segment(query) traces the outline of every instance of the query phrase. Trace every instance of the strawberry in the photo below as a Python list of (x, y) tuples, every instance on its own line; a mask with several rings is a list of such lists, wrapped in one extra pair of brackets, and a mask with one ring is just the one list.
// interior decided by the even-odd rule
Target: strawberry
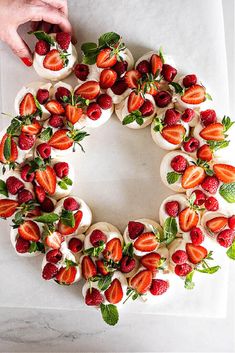
[(197, 264), (201, 262), (207, 255), (207, 249), (199, 245), (195, 245), (191, 243), (187, 243), (186, 246), (186, 250), (188, 257), (189, 261), (194, 264)]
[(101, 245), (101, 243), (103, 243), (107, 242), (107, 236), (102, 231), (98, 229), (94, 229), (91, 234), (90, 237), (90, 241), (93, 247), (97, 247)]
[(70, 105), (72, 104), (67, 104), (65, 108), (65, 115), (68, 121), (72, 123), (73, 124), (77, 123), (78, 121), (81, 117), (83, 113), (82, 108), (76, 106)]
[(175, 200), (166, 202), (165, 206), (165, 210), (167, 214), (171, 217), (177, 217), (179, 213), (180, 207), (180, 205), (178, 201), (173, 201)]
[(74, 215), (75, 219), (75, 226), (73, 227), (68, 226), (64, 224), (60, 221), (59, 220), (58, 228), (59, 232), (64, 235), (69, 235), (75, 232), (79, 226), (81, 222), (83, 215), (82, 211), (78, 210)]
[(199, 104), (205, 101), (206, 97), (205, 96), (206, 92), (204, 87), (201, 86), (196, 84), (187, 89), (183, 95), (181, 97), (182, 101), (188, 104)]
[(135, 267), (136, 265), (136, 261), (133, 257), (129, 256), (127, 256), (127, 255), (123, 257), (120, 262), (120, 271), (123, 273), (128, 273), (132, 271)]
[(90, 306), (94, 306), (99, 307), (100, 305), (104, 300), (104, 298), (98, 289), (92, 287), (88, 289), (86, 293), (85, 300), (86, 305)]
[(211, 219), (206, 222), (206, 226), (211, 232), (215, 233), (219, 232), (228, 224), (228, 220), (227, 218), (222, 216), (218, 216)]
[(217, 199), (215, 197), (211, 196), (207, 198), (205, 202), (205, 206), (206, 210), (211, 211), (217, 211), (219, 208), (219, 203)]
[(55, 264), (59, 262), (62, 258), (63, 255), (61, 251), (57, 249), (53, 249), (53, 250), (48, 251), (46, 255), (46, 260), (51, 263)]
[(228, 220), (228, 225), (230, 229), (235, 230), (235, 215), (233, 215), (229, 217)]
[(55, 100), (51, 100), (49, 101), (45, 104), (45, 108), (52, 114), (58, 114), (56, 115), (64, 114), (65, 111), (63, 106), (62, 105), (62, 104)]
[(45, 237), (45, 242), (48, 247), (54, 249), (60, 249), (61, 245), (61, 244), (64, 240), (63, 236), (58, 232), (56, 231), (50, 234)]
[(216, 194), (217, 191), (219, 186), (219, 181), (217, 177), (215, 176), (211, 176), (207, 175), (201, 184), (201, 187), (206, 191), (211, 194)]
[(73, 144), (73, 140), (69, 137), (67, 136), (68, 130), (64, 129), (60, 130), (59, 130), (54, 133), (48, 142), (50, 146), (56, 149), (63, 150), (69, 149)]
[(17, 196), (18, 202), (20, 205), (28, 202), (34, 199), (34, 196), (31, 191), (30, 191), (26, 189), (21, 189), (18, 193), (18, 198)]
[(81, 263), (82, 273), (83, 277), (85, 280), (89, 280), (91, 278), (96, 276), (97, 274), (97, 270), (95, 265), (90, 256), (84, 256)]
[(190, 75), (186, 75), (183, 79), (183, 83), (184, 87), (188, 88), (189, 87), (195, 85), (197, 82), (197, 76), (194, 74), (188, 74)]
[(59, 45), (61, 49), (66, 50), (68, 49), (71, 41), (71, 35), (70, 33), (62, 32), (58, 32), (56, 35), (56, 40)]
[(166, 281), (159, 279), (153, 279), (150, 289), (151, 294), (154, 295), (161, 295), (165, 293), (168, 289), (169, 288), (169, 284), (168, 281)]
[(149, 289), (151, 285), (152, 281), (152, 272), (148, 270), (143, 270), (139, 272), (135, 275), (135, 276), (131, 278), (130, 282), (130, 286), (140, 295), (146, 293)]
[(25, 253), (29, 252), (30, 246), (30, 242), (24, 239), (19, 236), (16, 240), (15, 248), (18, 253)]
[(0, 217), (5, 218), (11, 217), (14, 213), (15, 212), (18, 205), (18, 202), (14, 200), (6, 199), (1, 199), (0, 202)]
[(98, 272), (104, 276), (106, 276), (109, 272), (109, 271), (103, 260), (96, 260), (96, 264)]
[(70, 239), (68, 244), (68, 248), (74, 253), (76, 253), (80, 252), (83, 248), (83, 244), (82, 240), (73, 237), (73, 238)]
[(36, 113), (37, 109), (37, 108), (34, 97), (31, 93), (27, 93), (22, 100), (19, 106), (19, 112), (21, 116), (23, 116), (32, 115)]
[(210, 124), (201, 130), (200, 135), (204, 140), (219, 141), (223, 141), (225, 138), (224, 132), (224, 128), (223, 124), (219, 123), (212, 123), (214, 124)]
[(36, 135), (40, 133), (42, 129), (42, 125), (36, 120), (35, 121), (28, 125), (24, 125), (21, 130), (23, 132), (29, 135)]
[(206, 161), (208, 162), (212, 160), (213, 156), (213, 154), (211, 150), (209, 145), (205, 144), (201, 146), (197, 151), (197, 158), (202, 159), (200, 160)]
[(180, 124), (175, 124), (177, 125), (173, 125), (164, 127), (161, 133), (164, 139), (168, 141), (170, 143), (176, 145), (182, 143), (185, 133), (185, 128)]
[(113, 54), (110, 48), (105, 48), (100, 51), (96, 59), (96, 63), (97, 67), (102, 68), (107, 68), (111, 67), (115, 65), (117, 61), (117, 58), (115, 54)]
[(201, 244), (204, 240), (204, 236), (202, 231), (199, 227), (195, 227), (190, 231), (190, 235), (191, 241), (194, 245), (201, 245)]
[(128, 224), (128, 231), (130, 239), (134, 239), (138, 237), (138, 236), (144, 232), (144, 224), (140, 223), (142, 222), (130, 221)]
[[(18, 156), (18, 151), (17, 146), (11, 135), (5, 134), (4, 135), (2, 138), (0, 145), (0, 162), (5, 163), (9, 162), (13, 162), (17, 160)], [(11, 146), (9, 151), (7, 147), (10, 145)]]
[(203, 168), (199, 166), (193, 165), (187, 167), (182, 177), (182, 181), (181, 181), (183, 189), (190, 189), (195, 187), (201, 184), (204, 179), (206, 175), (206, 174)]
[(23, 221), (25, 222), (21, 224), (18, 229), (18, 234), (24, 239), (29, 241), (38, 242), (40, 238), (40, 230), (37, 224), (37, 223), (34, 222), (30, 220), (26, 221)]
[(181, 230), (185, 232), (189, 232), (193, 227), (196, 227), (199, 221), (199, 216), (196, 211), (188, 207), (187, 207), (179, 213), (179, 223)]
[(46, 192), (45, 192), (44, 188), (38, 185), (37, 186), (36, 184), (34, 189), (36, 197), (39, 203), (41, 203), (45, 200), (46, 196)]
[(176, 250), (172, 255), (172, 261), (176, 264), (182, 265), (183, 263), (187, 262), (188, 258), (187, 253), (183, 250)]
[(35, 51), (38, 55), (43, 56), (47, 54), (50, 50), (50, 44), (47, 42), (43, 40), (39, 40), (39, 42), (38, 40), (35, 46)]
[(75, 280), (77, 272), (77, 270), (75, 266), (70, 266), (69, 268), (65, 267), (60, 268), (57, 274), (56, 275), (56, 281), (60, 284), (68, 285), (72, 284)]
[(230, 183), (235, 182), (235, 167), (231, 165), (225, 164), (214, 164), (213, 169), (214, 172), (217, 177), (221, 182), (226, 183)]
[(130, 96), (128, 98), (128, 110), (130, 114), (133, 111), (137, 110), (142, 106), (144, 102), (144, 98), (142, 97), (141, 93), (136, 94), (135, 92), (131, 92)]
[(117, 79), (117, 74), (114, 70), (110, 69), (103, 69), (100, 75), (100, 87), (103, 89), (111, 88), (113, 86)]
[(46, 263), (46, 264), (43, 269), (42, 272), (42, 278), (46, 280), (50, 280), (55, 277), (58, 271), (58, 269), (56, 265), (51, 263)]
[(141, 73), (137, 70), (129, 70), (131, 71), (127, 71), (125, 75), (125, 81), (128, 87), (131, 88), (137, 88), (138, 86), (138, 81), (141, 77)]
[(163, 64), (162, 71), (161, 73), (164, 79), (168, 82), (172, 82), (177, 74), (177, 70), (175, 68), (168, 64)]
[(108, 288), (104, 293), (106, 298), (108, 302), (112, 304), (116, 304), (120, 302), (122, 300), (123, 296), (123, 290), (120, 282), (116, 277), (111, 283), (111, 284)]
[(84, 83), (77, 88), (74, 94), (76, 95), (80, 95), (82, 98), (92, 100), (94, 99), (99, 95), (100, 91), (100, 86), (98, 82), (94, 81), (88, 81)]
[(234, 239), (235, 235), (233, 230), (231, 229), (225, 229), (220, 232), (217, 237), (217, 242), (222, 246), (226, 248), (232, 246)]
[(159, 264), (161, 257), (158, 253), (156, 253), (152, 252), (152, 253), (147, 254), (142, 257), (141, 257), (140, 261), (143, 266), (152, 272), (156, 271), (157, 268)]
[(55, 49), (53, 49), (47, 53), (43, 61), (43, 64), (44, 68), (45, 68), (52, 71), (58, 71), (64, 68), (64, 61), (61, 56), (59, 51)]
[(179, 265), (179, 264), (175, 266), (175, 274), (181, 277), (184, 277), (188, 275), (192, 270), (192, 266), (188, 265), (190, 264), (185, 263), (181, 265)]
[(72, 197), (68, 197), (64, 200), (63, 204), (63, 208), (64, 206), (65, 210), (74, 211), (79, 209), (80, 207), (79, 203)]
[(39, 185), (43, 187), (46, 192), (51, 195), (52, 195), (55, 193), (56, 187), (56, 174), (54, 170), (51, 166), (47, 165), (45, 169), (43, 170), (37, 170), (35, 174), (36, 181), (37, 181)]
[(106, 243), (106, 246), (104, 252), (103, 250), (103, 255), (106, 260), (111, 260), (114, 262), (118, 262), (121, 260), (122, 256), (122, 247), (121, 242), (119, 238), (114, 238), (112, 239)]
[(141, 74), (148, 74), (151, 70), (151, 66), (149, 62), (150, 61), (145, 60), (143, 60), (140, 62), (139, 63), (136, 68)]
[(11, 176), (7, 178), (6, 182), (6, 186), (9, 193), (13, 195), (16, 195), (19, 191), (20, 190), (24, 188), (24, 183), (19, 179), (13, 176)]
[(151, 232), (148, 232), (141, 234), (134, 243), (134, 245), (135, 249), (136, 249), (143, 252), (149, 252), (153, 251), (158, 247), (159, 243), (157, 239), (155, 234)]
[(160, 72), (162, 69), (163, 64), (162, 60), (160, 56), (156, 54), (153, 54), (151, 57), (150, 61), (152, 74), (155, 75), (157, 72), (158, 71)]

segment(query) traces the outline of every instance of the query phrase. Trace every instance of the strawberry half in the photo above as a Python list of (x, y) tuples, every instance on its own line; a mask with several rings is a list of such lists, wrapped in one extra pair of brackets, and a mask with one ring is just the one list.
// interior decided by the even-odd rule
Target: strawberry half
[(69, 149), (73, 144), (74, 143), (72, 139), (71, 138), (67, 136), (68, 130), (64, 129), (60, 130), (59, 130), (54, 133), (48, 142), (48, 144), (52, 147), (56, 149), (63, 150)]
[(31, 93), (27, 93), (22, 100), (19, 106), (19, 110), (20, 116), (26, 116), (35, 114), (37, 110), (37, 108), (34, 97)]
[(72, 284), (75, 280), (77, 272), (77, 270), (75, 266), (71, 266), (68, 268), (61, 267), (56, 276), (56, 280), (59, 284), (68, 285)]
[(123, 296), (123, 292), (122, 287), (120, 282), (116, 277), (111, 283), (111, 284), (108, 288), (104, 293), (106, 298), (108, 302), (112, 304), (116, 304), (120, 302), (122, 300)]
[(127, 71), (125, 75), (125, 81), (128, 87), (131, 88), (137, 88), (138, 86), (138, 81), (141, 77), (141, 73), (137, 70), (129, 70), (131, 71)]
[(96, 59), (96, 63), (97, 67), (102, 68), (107, 68), (111, 67), (115, 65), (117, 61), (117, 58), (115, 54), (113, 54), (110, 48), (105, 48), (107, 49), (102, 49), (99, 53)]
[(75, 226), (73, 227), (68, 226), (64, 224), (60, 221), (59, 221), (58, 225), (58, 229), (60, 233), (66, 236), (67, 235), (69, 235), (75, 232), (79, 226), (81, 222), (83, 215), (82, 211), (78, 210), (74, 215), (75, 221)]
[(105, 275), (109, 274), (109, 270), (104, 261), (102, 260), (96, 260), (96, 265), (99, 273), (103, 275), (103, 276), (107, 276)]
[(230, 183), (235, 182), (235, 167), (231, 165), (225, 164), (214, 164), (213, 169), (214, 172), (217, 177), (221, 182), (226, 183)]
[(56, 174), (54, 170), (51, 166), (47, 165), (45, 169), (43, 170), (38, 170), (35, 172), (35, 176), (36, 180), (40, 186), (44, 188), (44, 189), (48, 194), (52, 195), (55, 193), (56, 187)]
[(205, 144), (203, 145), (198, 149), (197, 154), (197, 158), (202, 159), (200, 160), (206, 161), (208, 162), (212, 160), (213, 156), (213, 154), (211, 150), (209, 145)]
[(161, 257), (158, 253), (152, 252), (154, 253), (151, 253), (147, 254), (142, 257), (141, 257), (140, 261), (143, 266), (152, 272), (155, 272), (159, 264)]
[[(5, 134), (2, 138), (0, 145), (0, 162), (5, 163), (9, 162), (13, 162), (17, 160), (18, 156), (18, 151), (17, 146), (15, 142), (11, 136), (7, 134)], [(7, 146), (10, 145), (10, 149), (8, 152)]]
[(206, 93), (205, 88), (201, 86), (196, 84), (187, 89), (181, 98), (183, 102), (187, 103), (188, 104), (199, 104), (205, 101), (206, 97)]
[(206, 176), (206, 174), (203, 168), (199, 166), (193, 165), (187, 167), (182, 177), (181, 183), (183, 188), (186, 189), (190, 189), (200, 185)]
[(64, 61), (61, 56), (59, 51), (55, 49), (52, 49), (45, 57), (43, 61), (43, 67), (52, 71), (58, 71), (64, 68)]
[(83, 113), (82, 108), (80, 108), (76, 106), (70, 105), (72, 104), (67, 104), (65, 108), (65, 115), (68, 121), (69, 121), (73, 124), (77, 123), (80, 118), (81, 118)]
[(157, 239), (155, 234), (151, 232), (141, 234), (135, 241), (134, 244), (135, 249), (136, 249), (142, 252), (150, 252), (155, 250), (159, 245), (159, 243)]
[(164, 139), (168, 141), (170, 143), (176, 145), (182, 143), (186, 131), (185, 129), (181, 124), (177, 124), (175, 125), (167, 126), (162, 129), (161, 133)]
[(112, 239), (106, 243), (106, 246), (104, 252), (103, 250), (103, 255), (106, 260), (111, 260), (114, 262), (118, 262), (121, 260), (122, 256), (122, 247), (121, 242), (119, 238), (114, 238)]
[(139, 294), (143, 294), (147, 292), (151, 285), (152, 281), (152, 272), (148, 270), (143, 270), (139, 272), (135, 275), (135, 276), (131, 278), (130, 282), (130, 286)]
[(220, 216), (207, 221), (206, 224), (207, 227), (211, 232), (216, 233), (221, 231), (228, 223), (228, 219), (226, 217)]
[(142, 97), (141, 93), (136, 94), (135, 92), (131, 92), (128, 99), (128, 110), (130, 114), (133, 111), (137, 110), (142, 106), (144, 102), (144, 98)]
[(90, 257), (91, 256), (84, 256), (82, 260), (81, 266), (82, 272), (82, 274), (85, 280), (87, 280), (97, 275), (97, 271), (96, 267), (94, 263)]
[(224, 128), (223, 124), (219, 123), (214, 123), (210, 124), (201, 130), (200, 135), (204, 140), (218, 141), (222, 141), (225, 139), (224, 132)]
[(88, 81), (84, 83), (77, 88), (74, 94), (76, 95), (80, 95), (82, 98), (92, 100), (94, 99), (99, 95), (100, 91), (100, 86), (98, 82), (94, 81)]
[(16, 210), (17, 206), (18, 206), (18, 202), (14, 200), (6, 199), (1, 199), (0, 202), (0, 217), (3, 218), (7, 218), (12, 216)]
[(50, 248), (55, 249), (59, 249), (61, 246), (61, 244), (64, 240), (63, 236), (58, 232), (54, 231), (56, 232), (51, 233), (51, 234), (46, 236), (45, 241), (46, 245)]
[(23, 132), (29, 135), (36, 135), (40, 133), (42, 129), (42, 127), (40, 123), (36, 120), (35, 121), (28, 125), (24, 125), (21, 130)]
[(187, 207), (179, 213), (179, 223), (181, 230), (185, 232), (189, 232), (193, 227), (196, 227), (199, 221), (199, 216), (196, 211), (188, 207)]
[(34, 222), (30, 220), (26, 221), (23, 221), (25, 222), (21, 224), (18, 229), (18, 234), (24, 239), (29, 241), (38, 242), (40, 239), (40, 230), (37, 224), (37, 223)]
[(207, 249), (202, 246), (198, 245), (195, 245), (191, 243), (187, 243), (186, 246), (186, 250), (188, 257), (189, 261), (194, 264), (197, 264), (201, 262), (207, 255)]
[(117, 74), (114, 70), (110, 69), (105, 69), (101, 72), (100, 77), (100, 87), (103, 89), (111, 88), (113, 86), (117, 79)]
[(163, 64), (162, 60), (160, 56), (156, 54), (153, 54), (151, 57), (150, 62), (151, 66), (151, 70), (154, 76), (158, 71), (160, 72), (162, 69)]
[(62, 105), (62, 104), (55, 100), (51, 100), (45, 104), (45, 108), (52, 114), (54, 114), (59, 115), (64, 114), (65, 111), (63, 106)]

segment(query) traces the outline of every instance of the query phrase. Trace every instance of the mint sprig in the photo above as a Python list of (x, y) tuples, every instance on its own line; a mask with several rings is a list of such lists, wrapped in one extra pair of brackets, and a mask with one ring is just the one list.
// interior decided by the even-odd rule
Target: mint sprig
[(5, 181), (4, 182), (1, 178), (0, 180), (0, 194), (4, 195), (4, 196), (8, 197), (8, 192), (7, 187)]
[(144, 121), (144, 117), (143, 117), (141, 112), (138, 110), (136, 110), (132, 112), (125, 117), (122, 122), (122, 125), (127, 125), (132, 123), (135, 122), (139, 125), (143, 125)]
[(167, 217), (165, 221), (163, 227), (163, 232), (161, 242), (163, 242), (168, 245), (175, 239), (178, 232), (178, 228), (176, 220), (174, 217)]
[(235, 182), (232, 183), (222, 184), (219, 189), (219, 192), (222, 197), (229, 203), (235, 203)]
[(119, 319), (119, 314), (116, 306), (112, 304), (108, 304), (106, 305), (102, 303), (101, 302), (100, 308), (103, 320), (109, 325), (113, 326), (116, 325)]
[(178, 180), (182, 175), (178, 173), (174, 172), (168, 172), (167, 174), (167, 178), (166, 176), (168, 184), (173, 184), (177, 182)]
[(35, 36), (38, 40), (42, 40), (45, 41), (51, 45), (54, 45), (55, 43), (55, 41), (50, 35), (43, 31), (39, 30), (37, 31), (31, 31), (27, 33), (30, 34), (34, 34)]
[(67, 226), (72, 227), (76, 226), (75, 225), (75, 218), (73, 212), (68, 210), (62, 209), (62, 212), (60, 218), (61, 223), (62, 223)]

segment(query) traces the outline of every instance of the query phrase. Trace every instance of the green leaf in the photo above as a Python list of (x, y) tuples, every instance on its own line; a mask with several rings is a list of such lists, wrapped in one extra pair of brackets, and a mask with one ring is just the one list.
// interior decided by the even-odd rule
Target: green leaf
[(105, 291), (110, 285), (112, 280), (112, 274), (108, 274), (110, 275), (103, 276), (102, 275), (98, 281), (98, 287), (101, 291)]
[(70, 186), (74, 184), (73, 183), (71, 179), (67, 177), (65, 177), (62, 179), (63, 181), (64, 182), (68, 185)]
[(21, 131), (21, 128), (22, 122), (16, 117), (12, 119), (11, 122), (10, 126), (7, 129), (7, 133), (11, 135), (17, 135), (17, 136), (19, 135)]
[(168, 172), (167, 175), (167, 180), (168, 184), (173, 184), (180, 178), (181, 174), (174, 172)]
[(37, 98), (36, 97), (35, 95), (34, 98), (34, 99), (36, 107), (37, 107), (39, 116), (42, 117), (43, 113), (42, 108)]
[(226, 132), (232, 127), (235, 122), (231, 121), (230, 117), (226, 116), (224, 116), (222, 120), (222, 124), (224, 125), (224, 132)]
[(211, 150), (216, 151), (220, 149), (225, 148), (229, 145), (230, 141), (226, 140), (222, 140), (224, 141), (207, 141), (207, 142), (209, 145)]
[(219, 270), (220, 268), (220, 266), (214, 266), (212, 267), (207, 267), (203, 269), (196, 268), (196, 272), (197, 271), (201, 273), (213, 274)]
[(95, 247), (92, 247), (85, 250), (84, 253), (94, 257), (98, 257), (101, 252), (105, 249), (105, 243), (102, 241), (101, 240), (99, 246)]
[(92, 65), (96, 63), (97, 53), (93, 54), (90, 54), (83, 57), (82, 62), (84, 64), (88, 65)]
[(180, 93), (178, 94), (182, 95), (184, 94), (184, 90), (182, 86), (179, 84), (175, 82), (172, 82), (168, 84), (170, 85), (175, 89), (175, 93)]
[(62, 212), (60, 219), (61, 222), (65, 225), (70, 227), (74, 227), (75, 225), (75, 220), (73, 212), (68, 210), (63, 209)]
[(123, 249), (123, 255), (126, 256), (133, 257), (134, 255), (133, 243), (130, 242), (126, 244)]
[(235, 260), (235, 240), (230, 247), (228, 249), (226, 253), (229, 258), (233, 260)]
[(39, 251), (37, 252), (45, 253), (45, 248), (43, 243), (39, 242), (31, 242), (29, 249), (29, 253), (33, 253)]
[(11, 155), (11, 136), (8, 136), (5, 141), (4, 148), (4, 156), (6, 160), (9, 160)]
[(205, 94), (206, 99), (212, 101), (213, 100), (211, 95), (208, 93)]
[(118, 43), (120, 39), (120, 35), (114, 32), (108, 32), (100, 36), (100, 38), (98, 40), (99, 47), (112, 46), (113, 46), (117, 43)]
[(223, 184), (220, 186), (219, 192), (222, 197), (229, 203), (235, 203), (235, 182), (231, 183)]
[(74, 267), (78, 266), (77, 263), (76, 263), (73, 261), (66, 258), (65, 261), (66, 269), (67, 271), (70, 267)]
[(163, 124), (161, 119), (160, 117), (156, 117), (154, 120), (155, 125), (153, 130), (156, 132), (161, 132), (163, 128)]
[(37, 39), (46, 41), (48, 43), (51, 45), (53, 45), (55, 42), (55, 40), (49, 35), (43, 31), (39, 31), (41, 30), (37, 31), (32, 31), (27, 33), (29, 34), (33, 34), (35, 35)]
[(109, 325), (113, 326), (116, 325), (119, 319), (119, 316), (118, 311), (116, 306), (112, 304), (104, 305), (106, 304), (101, 303), (100, 307), (103, 320)]
[(175, 238), (178, 232), (178, 229), (176, 219), (172, 217), (168, 217), (165, 221), (164, 223), (163, 230), (163, 238), (167, 245), (171, 243)]
[(85, 56), (90, 53), (93, 52), (93, 53), (97, 53), (97, 44), (92, 42), (86, 42), (88, 43), (84, 43), (81, 45), (81, 49)]
[(123, 118), (122, 125), (127, 125), (134, 122), (136, 118), (133, 114), (131, 114), (127, 115), (124, 119)]
[(141, 117), (136, 117), (136, 123), (141, 126), (143, 125), (144, 121), (145, 120)]
[(0, 194), (4, 195), (4, 196), (8, 197), (8, 191), (6, 185), (6, 184), (1, 178), (0, 181)]
[(62, 180), (58, 182), (58, 186), (59, 185), (61, 189), (66, 190), (68, 189), (68, 187), (66, 183)]
[(194, 288), (195, 284), (192, 280), (193, 278), (193, 276), (195, 272), (193, 271), (192, 271), (186, 276), (185, 281), (184, 287), (187, 289), (191, 289), (190, 290)]
[(44, 141), (47, 141), (52, 137), (53, 131), (51, 127), (47, 127), (44, 131), (42, 131), (40, 135), (40, 139)]
[(52, 223), (53, 223), (59, 220), (60, 216), (55, 213), (46, 213), (42, 215), (35, 218), (34, 217), (34, 221), (41, 223), (47, 223), (45, 224)]
[(160, 46), (159, 51), (158, 53), (161, 59), (163, 64), (165, 63), (165, 60), (163, 52), (163, 48), (161, 47)]

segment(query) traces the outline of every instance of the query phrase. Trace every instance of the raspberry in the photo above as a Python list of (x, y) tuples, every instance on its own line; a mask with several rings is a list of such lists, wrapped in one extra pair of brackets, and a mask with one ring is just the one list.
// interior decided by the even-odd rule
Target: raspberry
[(62, 178), (66, 177), (69, 173), (69, 166), (67, 162), (59, 162), (55, 164), (54, 167), (53, 167), (57, 176), (62, 179)]
[(181, 155), (179, 155), (175, 156), (171, 161), (171, 164), (170, 164), (173, 170), (178, 173), (183, 173), (187, 167), (187, 163), (188, 165), (186, 158)]
[(200, 245), (204, 240), (204, 236), (201, 229), (197, 227), (194, 227), (190, 232), (190, 234), (191, 240), (194, 245)]
[(124, 256), (121, 260), (120, 265), (120, 269), (122, 273), (128, 273), (132, 271), (135, 267), (136, 263), (136, 260), (133, 258), (128, 256)]
[(195, 198), (196, 196), (194, 203), (194, 205), (199, 206), (203, 205), (205, 203), (206, 199), (206, 195), (200, 190), (196, 190), (192, 193), (195, 194)]
[(163, 64), (162, 71), (163, 72), (161, 72), (165, 80), (169, 82), (172, 82), (175, 77), (177, 73), (177, 70), (171, 66), (167, 64)]
[(226, 248), (231, 246), (233, 242), (235, 234), (233, 230), (231, 229), (225, 229), (220, 232), (217, 237), (217, 242), (222, 246)]
[(49, 98), (49, 91), (46, 89), (38, 89), (36, 97), (39, 103), (41, 104), (45, 104)]
[(24, 183), (20, 180), (17, 178), (13, 176), (10, 176), (6, 181), (6, 186), (9, 193), (13, 195), (16, 195), (19, 191), (20, 190), (24, 188)]
[(172, 261), (177, 264), (181, 265), (185, 263), (188, 259), (187, 253), (183, 250), (178, 250), (174, 252), (172, 256)]
[(189, 87), (195, 85), (197, 83), (197, 79), (196, 75), (192, 74), (188, 75), (186, 75), (183, 80), (183, 83), (184, 87), (188, 88)]
[(39, 40), (36, 44), (35, 47), (35, 51), (37, 54), (42, 56), (47, 54), (50, 50), (50, 44), (43, 40)]
[(101, 108), (107, 110), (105, 109), (110, 109), (112, 107), (113, 103), (112, 98), (107, 94), (102, 94), (97, 98), (97, 102)]
[(45, 159), (49, 158), (51, 154), (51, 146), (47, 143), (42, 143), (37, 146), (37, 151), (42, 158)]
[(47, 252), (46, 256), (46, 260), (51, 263), (55, 264), (59, 262), (62, 258), (62, 254), (60, 250), (56, 249), (54, 249)]
[(235, 215), (234, 215), (228, 218), (228, 225), (230, 229), (235, 230)]
[(93, 247), (98, 247), (102, 241), (103, 242), (105, 243), (107, 241), (107, 237), (106, 236), (101, 230), (96, 229), (91, 233), (90, 237), (90, 241)]
[(169, 126), (177, 124), (180, 120), (180, 113), (178, 112), (174, 109), (167, 109), (165, 113), (164, 122), (165, 125), (169, 125)]
[(192, 267), (189, 264), (185, 263), (184, 264), (178, 265), (175, 266), (175, 273), (176, 275), (184, 277), (185, 276), (191, 272), (192, 271)]
[(80, 239), (76, 238), (71, 238), (68, 244), (68, 248), (74, 253), (76, 253), (82, 250), (83, 246), (83, 242)]
[(178, 216), (180, 207), (179, 202), (175, 201), (170, 201), (165, 204), (165, 210), (167, 214), (171, 217), (176, 217)]
[(55, 115), (51, 115), (51, 117), (49, 119), (49, 125), (55, 128), (59, 128), (64, 126), (63, 117), (59, 115), (53, 114)]
[(216, 114), (215, 110), (209, 109), (208, 110), (202, 111), (200, 114), (201, 122), (205, 125), (203, 126), (207, 126), (211, 124), (216, 122), (217, 120)]
[(53, 212), (55, 207), (54, 206), (54, 202), (53, 204), (52, 200), (48, 197), (47, 196), (41, 204), (41, 209), (43, 212), (47, 212), (48, 213)]
[(169, 285), (168, 281), (166, 281), (159, 279), (153, 279), (152, 282), (150, 289), (151, 294), (154, 295), (161, 295), (165, 293), (169, 287)]
[(88, 65), (82, 64), (77, 64), (74, 69), (74, 74), (75, 72), (76, 77), (82, 81), (85, 81), (86, 80), (89, 73), (89, 69)]
[(94, 288), (89, 288), (86, 293), (85, 300), (86, 305), (91, 306), (99, 306), (104, 300), (103, 296), (102, 295), (98, 289)]
[(29, 190), (25, 189), (21, 189), (18, 193), (18, 200), (19, 204), (25, 203), (29, 202), (29, 201), (34, 199), (34, 196), (33, 195)]
[(121, 79), (116, 81), (112, 87), (111, 88), (112, 92), (117, 95), (122, 95), (128, 88), (127, 84), (126, 83), (124, 78)]
[(151, 71), (151, 67), (150, 63), (146, 60), (141, 61), (137, 66), (136, 69), (142, 74), (146, 74), (150, 72)]
[(19, 236), (16, 241), (16, 243), (15, 247), (17, 252), (20, 253), (25, 253), (29, 251), (30, 246), (30, 242), (27, 240), (26, 240)]
[(123, 76), (126, 71), (127, 71), (128, 65), (127, 61), (117, 61), (117, 62), (113, 67), (112, 65), (112, 69), (116, 72), (119, 77)]
[(155, 101), (157, 106), (161, 108), (165, 107), (172, 101), (172, 97), (169, 92), (165, 91), (161, 91), (157, 93), (154, 97)]
[(100, 106), (96, 103), (92, 102), (94, 103), (90, 103), (87, 109), (87, 116), (92, 120), (98, 120), (100, 117), (102, 113)]
[(39, 203), (41, 203), (45, 200), (46, 196), (45, 190), (40, 186), (38, 185), (35, 186), (35, 191), (36, 197)]
[(154, 109), (153, 105), (151, 101), (147, 99), (146, 98), (143, 104), (140, 108), (141, 109), (139, 109), (142, 114), (142, 116), (147, 117), (147, 116), (151, 116), (153, 114), (154, 110)]
[(71, 40), (71, 34), (69, 33), (64, 32), (60, 32), (56, 34), (56, 40), (59, 45), (61, 49), (66, 50), (67, 50), (70, 44)]
[(145, 228), (143, 224), (139, 222), (131, 221), (128, 224), (128, 231), (130, 239), (132, 239), (132, 240), (137, 238), (138, 236), (144, 232), (144, 228)]
[(195, 114), (194, 110), (189, 108), (187, 108), (182, 115), (181, 118), (184, 122), (189, 122), (194, 118)]
[(35, 177), (35, 173), (33, 172), (29, 174), (30, 166), (27, 164), (23, 166), (21, 170), (21, 177), (24, 181), (28, 182), (32, 182), (33, 181)]
[(21, 150), (28, 150), (32, 148), (35, 142), (35, 136), (33, 135), (27, 135), (24, 133), (22, 131), (18, 138), (18, 145)]
[(78, 209), (79, 209), (80, 206), (78, 202), (72, 197), (68, 197), (64, 200), (63, 207), (66, 209), (64, 210), (74, 211)]
[(198, 148), (199, 148), (200, 144), (199, 140), (193, 137), (190, 138), (186, 141), (183, 143), (183, 147), (186, 152), (191, 153), (195, 152)]
[(205, 208), (209, 211), (217, 211), (219, 208), (219, 204), (216, 198), (215, 198), (211, 196), (211, 197), (208, 198), (205, 202)]
[(63, 86), (59, 87), (58, 87), (56, 92), (55, 95), (56, 100), (62, 103), (64, 103), (64, 97), (70, 98), (71, 94), (71, 92), (65, 87), (61, 87)]
[(216, 194), (217, 191), (219, 186), (219, 181), (217, 177), (215, 176), (206, 176), (201, 185), (201, 186), (203, 189), (211, 194)]
[(44, 267), (42, 273), (42, 275), (43, 279), (48, 280), (49, 280), (55, 277), (58, 271), (58, 269), (55, 265), (51, 263), (47, 263)]

